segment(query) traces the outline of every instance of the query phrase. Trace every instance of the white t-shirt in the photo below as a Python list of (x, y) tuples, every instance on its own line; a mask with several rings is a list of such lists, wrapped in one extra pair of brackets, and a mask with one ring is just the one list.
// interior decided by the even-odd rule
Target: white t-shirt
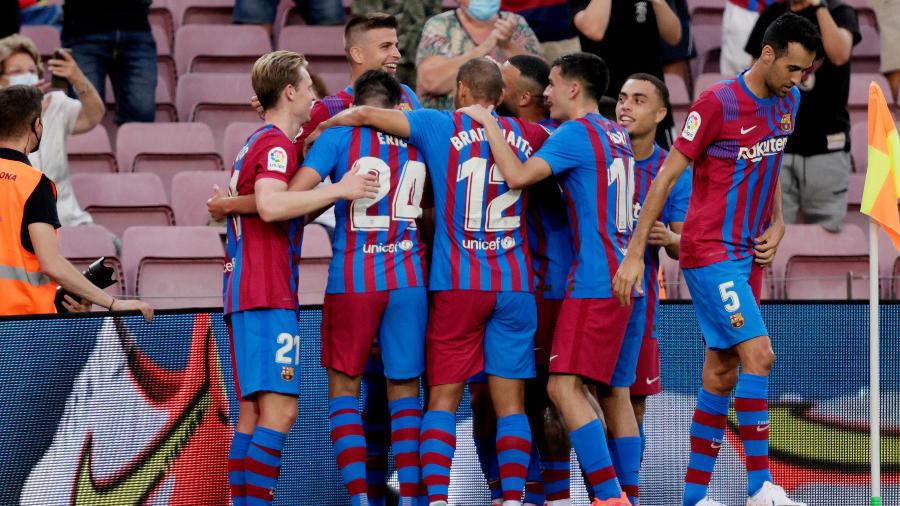
[(74, 131), (82, 106), (81, 102), (71, 98), (61, 91), (55, 91), (48, 94), (49, 103), (42, 116), (43, 131), (39, 151), (29, 155), (30, 163), (44, 173), (55, 183), (57, 191), (57, 209), (60, 222), (63, 226), (89, 224), (93, 222), (91, 216), (81, 208), (77, 201), (71, 184), (66, 147), (66, 140)]

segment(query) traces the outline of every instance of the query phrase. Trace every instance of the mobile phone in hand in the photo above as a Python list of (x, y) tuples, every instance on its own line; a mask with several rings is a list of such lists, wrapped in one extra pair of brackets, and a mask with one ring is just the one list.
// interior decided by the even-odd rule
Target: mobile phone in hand
[[(70, 84), (69, 84), (68, 80), (60, 76), (52, 75), (51, 84), (52, 88), (64, 89), (68, 89)], [(61, 53), (64, 51), (71, 54), (70, 49), (60, 48), (55, 51), (53, 55), (53, 59), (64, 60), (65, 58)]]

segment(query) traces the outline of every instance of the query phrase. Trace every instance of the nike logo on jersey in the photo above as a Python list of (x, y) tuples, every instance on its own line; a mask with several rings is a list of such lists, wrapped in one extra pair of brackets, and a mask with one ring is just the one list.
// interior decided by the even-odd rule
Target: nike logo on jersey
[(751, 127), (746, 129), (743, 127), (740, 128), (740, 131), (741, 135), (745, 135), (755, 129), (758, 125), (755, 125)]
[(647, 385), (651, 385), (655, 383), (660, 380), (660, 376), (656, 376), (658, 377), (652, 378), (647, 377), (646, 380), (645, 379)]
[(552, 355), (549, 357), (549, 361), (551, 361), (558, 357), (560, 355)]
[(765, 424), (756, 426), (756, 430), (757, 432), (761, 432), (768, 431), (769, 427), (769, 424), (767, 423)]
[(93, 435), (89, 433), (85, 441), (78, 467), (75, 486), (72, 497), (72, 504), (95, 504), (99, 505), (130, 504), (141, 504), (161, 482), (175, 460), (188, 443), (212, 405), (212, 398), (207, 384), (178, 417), (168, 431), (162, 434), (139, 457), (109, 480), (97, 480), (92, 470)]
[(710, 444), (710, 447), (713, 449), (720, 449), (722, 445), (721, 443), (714, 442)]

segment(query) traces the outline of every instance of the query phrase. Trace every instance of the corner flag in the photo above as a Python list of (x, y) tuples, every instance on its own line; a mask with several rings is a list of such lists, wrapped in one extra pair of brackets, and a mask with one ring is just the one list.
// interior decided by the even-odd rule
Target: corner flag
[(900, 213), (898, 213), (898, 198), (900, 198), (900, 138), (882, 91), (878, 85), (872, 82), (869, 87), (868, 110), (868, 163), (861, 205), (861, 212), (869, 216), (878, 223), (890, 238), (896, 248), (900, 251)]

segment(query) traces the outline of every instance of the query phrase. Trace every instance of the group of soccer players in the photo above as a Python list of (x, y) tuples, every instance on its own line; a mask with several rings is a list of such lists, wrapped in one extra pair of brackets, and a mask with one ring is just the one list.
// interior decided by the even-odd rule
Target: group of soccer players
[[(455, 111), (421, 110), (414, 93), (392, 77), (399, 57), (394, 17), (375, 14), (351, 19), (344, 33), (354, 84), (313, 104), (311, 81), (302, 56), (282, 50), (263, 56), (254, 67), (251, 80), (267, 124), (251, 135), (234, 164), (230, 198), (211, 200), (211, 211), (229, 214), (225, 304), (240, 411), (229, 455), (229, 480), (234, 504), (268, 504), (273, 498), (285, 436), (297, 417), (299, 346), (296, 315), (297, 273), (303, 225), (333, 203), (336, 221), (322, 323), (321, 362), (328, 369), (331, 435), (336, 460), (353, 505), (384, 504), (387, 447), (392, 445), (401, 505), (447, 505), (456, 434), (456, 412), (468, 382), (472, 395), (476, 447), (496, 505), (569, 505), (569, 452), (574, 448), (594, 505), (638, 505), (643, 442), (641, 424), (646, 396), (660, 391), (659, 356), (655, 333), (660, 246), (681, 262), (707, 346), (703, 381), (691, 429), (691, 455), (684, 488), (684, 505), (718, 505), (706, 492), (724, 432), (732, 389), (747, 464), (749, 505), (797, 505), (773, 482), (768, 465), (767, 377), (775, 358), (757, 305), (762, 266), (770, 262), (783, 232), (777, 181), (783, 146), (793, 129), (802, 75), (811, 67), (820, 41), (811, 23), (791, 14), (778, 19), (766, 33), (762, 56), (739, 77), (717, 84), (698, 97), (670, 154), (653, 141), (669, 106), (666, 85), (652, 75), (634, 74), (620, 90), (614, 119), (598, 113), (609, 77), (603, 60), (586, 53), (567, 54), (549, 65), (538, 58), (519, 55), (502, 64), (481, 57), (459, 67)], [(363, 414), (358, 400), (363, 380), (368, 390)], [(427, 410), (419, 402), (420, 382), (426, 389)]]

